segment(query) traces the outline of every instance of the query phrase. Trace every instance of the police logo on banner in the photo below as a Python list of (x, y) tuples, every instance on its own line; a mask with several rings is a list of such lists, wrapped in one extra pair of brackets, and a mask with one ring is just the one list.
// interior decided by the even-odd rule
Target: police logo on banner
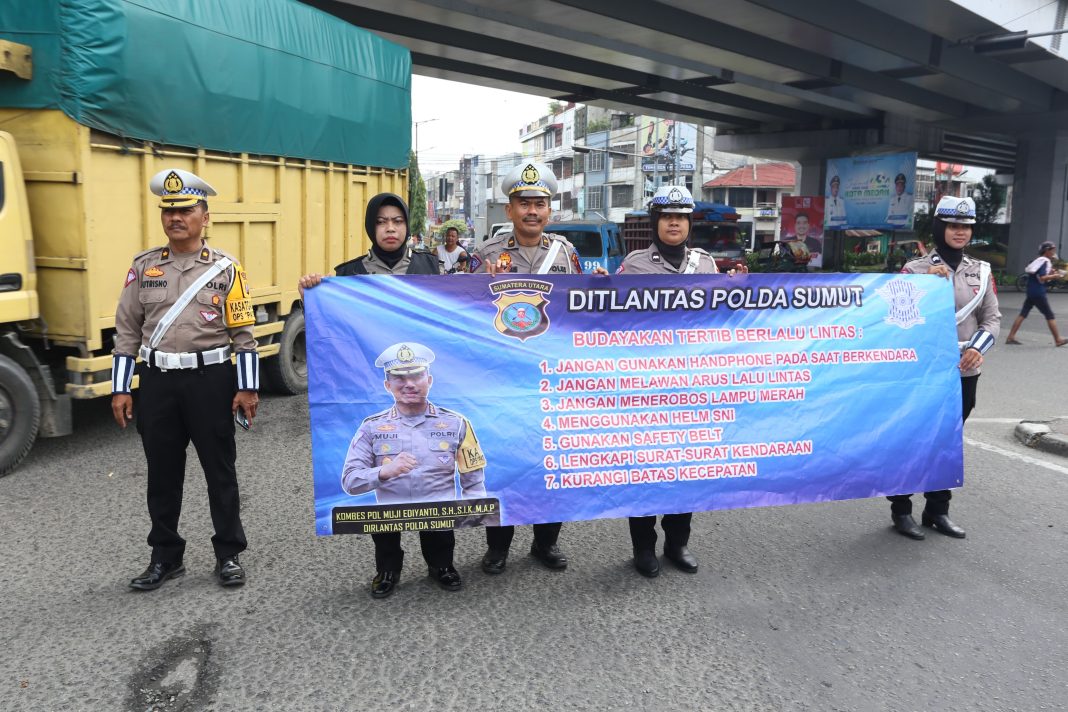
[(888, 303), (889, 314), (883, 319), (885, 323), (896, 325), (903, 329), (908, 329), (916, 325), (925, 323), (925, 319), (920, 312), (918, 304), (926, 292), (908, 280), (898, 279), (890, 282), (875, 291)]
[(544, 281), (527, 279), (491, 283), (490, 288), (492, 293), (498, 295), (494, 302), (498, 310), (493, 324), (501, 334), (524, 341), (543, 333), (549, 328), (549, 320), (546, 308), (550, 301), (545, 297), (552, 292), (553, 284)]

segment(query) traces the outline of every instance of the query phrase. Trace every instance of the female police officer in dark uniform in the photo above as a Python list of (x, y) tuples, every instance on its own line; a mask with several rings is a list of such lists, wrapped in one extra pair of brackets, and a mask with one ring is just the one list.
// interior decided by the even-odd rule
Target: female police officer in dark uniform
[[(373, 243), (367, 254), (337, 266), (334, 270), (338, 276), (377, 274), (440, 274), (437, 256), (411, 249), (407, 206), (399, 196), (391, 193), (384, 193), (372, 197), (368, 203), (365, 221), (366, 230)], [(429, 568), (429, 576), (444, 590), (457, 591), (462, 585), (460, 577), (453, 565), (455, 537), (453, 530), (419, 532), (423, 556)], [(374, 542), (377, 573), (371, 583), (371, 595), (375, 598), (385, 598), (393, 593), (399, 580), (404, 556), (400, 533), (380, 533), (371, 535)], [(301, 277), (297, 285), (302, 296), (304, 289), (314, 287), (322, 281), (323, 275), (309, 274)]]
[[(962, 250), (970, 241), (975, 220), (975, 205), (973, 199), (948, 196), (941, 198), (936, 208), (933, 229), (936, 249), (926, 256), (909, 262), (902, 268), (904, 273), (941, 275), (953, 282), (961, 356), (958, 366), (961, 375), (962, 415), (965, 421), (976, 403), (976, 388), (984, 353), (994, 345), (1000, 327), (1000, 313), (989, 264), (966, 256)], [(951, 490), (925, 492), (926, 503), (922, 518), (923, 525), (953, 538), (965, 538), (965, 531), (950, 520), (948, 514)], [(893, 527), (899, 534), (914, 539), (925, 539), (925, 534), (912, 517), (911, 494), (890, 496)]]

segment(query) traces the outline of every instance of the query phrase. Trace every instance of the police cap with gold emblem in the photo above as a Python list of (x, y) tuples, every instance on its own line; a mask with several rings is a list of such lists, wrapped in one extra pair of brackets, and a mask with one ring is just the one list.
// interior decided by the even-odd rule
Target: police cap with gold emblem
[(938, 203), (935, 212), (935, 216), (945, 222), (963, 224), (974, 224), (976, 220), (976, 209), (974, 200), (968, 197), (943, 196)]
[(185, 208), (192, 207), (208, 197), (217, 195), (215, 189), (209, 184), (191, 172), (175, 168), (169, 168), (159, 172), (150, 180), (150, 190), (156, 195), (160, 196), (159, 208), (164, 209)]
[(504, 195), (509, 198), (513, 196), (522, 197), (551, 197), (556, 194), (558, 185), (556, 177), (547, 165), (537, 162), (526, 162), (516, 166), (502, 179), (501, 190)]
[(379, 355), (375, 362), (376, 367), (384, 369), (386, 374), (414, 374), (426, 370), (435, 359), (435, 353), (426, 346), (413, 342), (401, 342), (388, 347)]

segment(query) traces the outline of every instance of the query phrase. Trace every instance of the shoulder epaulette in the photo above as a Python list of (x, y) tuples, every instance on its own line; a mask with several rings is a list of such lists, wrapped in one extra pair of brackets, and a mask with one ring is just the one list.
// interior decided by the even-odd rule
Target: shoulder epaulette
[(154, 252), (158, 252), (162, 253), (166, 246), (159, 246), (150, 248), (141, 252), (136, 254), (133, 259), (135, 261), (144, 257), (148, 256)]

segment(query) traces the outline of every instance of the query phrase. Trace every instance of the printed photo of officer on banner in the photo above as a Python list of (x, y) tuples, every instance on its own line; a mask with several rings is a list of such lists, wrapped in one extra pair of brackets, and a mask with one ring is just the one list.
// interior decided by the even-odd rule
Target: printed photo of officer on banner
[[(375, 367), (383, 369), (384, 405), (391, 396), (393, 405), (363, 418), (348, 447), (340, 477), (341, 487), (347, 495), (369, 499), (372, 505), (335, 508), (333, 532), (375, 533), (382, 531), (415, 531), (499, 523), (499, 509), (495, 500), (487, 500), (485, 481), (486, 460), (471, 422), (461, 413), (434, 405), (428, 398), (434, 379), (430, 368), (436, 357), (431, 348), (413, 341), (391, 344), (376, 358)], [(406, 507), (418, 503), (436, 503), (432, 506)]]

